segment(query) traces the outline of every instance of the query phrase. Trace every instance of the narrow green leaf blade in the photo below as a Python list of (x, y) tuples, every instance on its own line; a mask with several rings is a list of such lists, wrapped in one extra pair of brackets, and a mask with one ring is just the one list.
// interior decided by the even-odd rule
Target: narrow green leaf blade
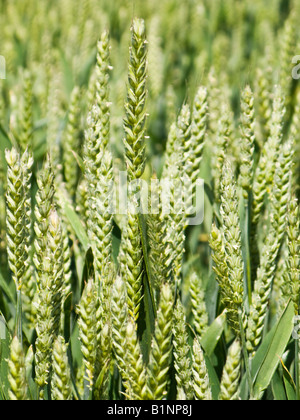
[(224, 330), (224, 329), (226, 322), (226, 312), (224, 311), (223, 313), (216, 318), (207, 330), (203, 336), (201, 340), (201, 345), (208, 356), (211, 356)]
[(143, 336), (141, 345), (145, 358), (147, 359), (149, 355), (151, 343), (151, 339), (155, 326), (156, 307), (153, 293), (152, 289), (151, 270), (150, 262), (148, 256), (148, 248), (147, 231), (146, 222), (143, 214), (138, 214), (138, 220), (141, 236), (143, 253), (145, 268), (145, 275), (143, 276), (144, 290), (145, 323), (146, 327)]
[(220, 393), (220, 384), (217, 373), (216, 372), (211, 362), (209, 357), (205, 354), (204, 353), (205, 363), (207, 368), (209, 379), (213, 400), (218, 400), (218, 397)]
[(0, 270), (0, 289), (6, 294), (8, 298), (12, 303), (16, 304), (16, 295), (14, 294), (5, 280)]
[(275, 402), (276, 401), (286, 401), (287, 399), (285, 389), (282, 378), (277, 370), (273, 376), (272, 383), (271, 381), (272, 390)]
[(258, 400), (262, 398), (264, 392), (268, 387), (279, 364), (282, 356), (290, 340), (294, 325), (293, 321), (294, 317), (294, 307), (292, 302), (290, 301), (277, 324), (272, 337), (271, 335), (269, 344), (265, 350), (258, 352), (254, 358), (252, 367), (258, 370), (257, 371), (253, 377), (255, 377), (254, 388), (254, 398)]
[(151, 267), (150, 262), (148, 256), (148, 246), (147, 231), (146, 222), (143, 214), (139, 214), (138, 217), (139, 225), (141, 236), (143, 252), (144, 259), (147, 277), (147, 289), (151, 299), (151, 304), (152, 308), (150, 308), (153, 313), (154, 318), (155, 316), (156, 308), (155, 301), (152, 288), (152, 280)]
[(284, 384), (286, 392), (287, 398), (290, 401), (295, 401), (297, 400), (296, 391), (295, 385), (292, 378), (288, 372), (284, 370), (283, 375)]
[(8, 375), (7, 358), (9, 357), (11, 336), (4, 318), (0, 311), (0, 399), (8, 399), (7, 391), (9, 387), (8, 379)]
[(61, 201), (62, 202), (64, 207), (63, 210), (66, 216), (78, 239), (83, 247), (85, 251), (87, 251), (89, 247), (89, 240), (84, 228), (80, 220), (80, 219), (72, 206), (67, 200), (62, 193), (63, 192), (59, 192), (60, 197)]

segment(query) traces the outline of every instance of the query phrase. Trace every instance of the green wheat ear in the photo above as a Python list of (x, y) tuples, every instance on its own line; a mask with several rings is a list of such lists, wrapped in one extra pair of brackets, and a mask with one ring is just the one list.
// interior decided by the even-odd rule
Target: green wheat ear
[(79, 317), (78, 321), (79, 331), (79, 339), (81, 343), (81, 350), (83, 358), (83, 363), (85, 367), (85, 374), (84, 378), (87, 382), (87, 386), (92, 389), (95, 382), (95, 373), (97, 353), (97, 332), (98, 328), (97, 313), (97, 300), (98, 300), (94, 281), (91, 278), (86, 285), (81, 299), (77, 308), (77, 312)]
[(126, 285), (121, 277), (117, 277), (114, 282), (112, 287), (111, 308), (112, 337), (112, 347), (117, 365), (122, 376), (125, 381), (127, 379), (126, 372), (126, 331), (128, 319), (127, 294)]
[(191, 133), (189, 141), (185, 143), (184, 148), (184, 152), (185, 162), (189, 164), (188, 174), (194, 189), (196, 181), (200, 175), (200, 166), (203, 156), (203, 152), (208, 121), (208, 95), (207, 90), (204, 86), (200, 86), (197, 91), (194, 101), (191, 119)]
[(124, 140), (126, 165), (128, 170), (129, 180), (140, 178), (143, 174), (145, 166), (145, 129), (146, 115), (145, 111), (146, 91), (146, 80), (147, 56), (145, 22), (141, 19), (134, 19), (131, 30), (132, 34), (130, 52), (128, 71), (128, 76), (127, 99), (125, 106), (126, 115), (124, 119), (124, 124), (125, 136)]
[(178, 298), (174, 311), (173, 341), (174, 352), (173, 350), (174, 358), (175, 375), (177, 386), (177, 398), (184, 396), (188, 400), (193, 399), (193, 393), (191, 369), (190, 348), (188, 343), (189, 339), (186, 323), (186, 319), (183, 305)]
[(54, 175), (50, 159), (48, 155), (42, 169), (37, 178), (38, 190), (35, 197), (36, 201), (35, 210), (34, 209), (35, 219), (34, 228), (35, 236), (34, 245), (35, 251), (33, 259), (36, 269), (37, 284), (42, 274), (43, 268), (43, 259), (45, 254), (47, 233), (49, 224), (49, 218), (52, 207), (53, 206), (55, 189), (54, 188)]
[(125, 384), (127, 398), (132, 399), (139, 400), (143, 400), (148, 399), (147, 378), (147, 372), (146, 367), (144, 363), (142, 354), (140, 346), (137, 335), (137, 327), (135, 322), (131, 319), (128, 322), (126, 332), (126, 372), (127, 380)]
[(232, 113), (228, 105), (222, 105), (222, 114), (218, 123), (218, 127), (215, 140), (212, 149), (213, 156), (212, 159), (212, 174), (214, 182), (214, 190), (217, 202), (221, 201), (220, 200), (221, 190), (221, 186), (222, 170), (224, 165), (226, 154), (232, 135), (232, 128), (231, 124), (232, 118)]
[(21, 118), (20, 124), (20, 128), (19, 141), (21, 147), (25, 152), (26, 148), (32, 149), (33, 143), (32, 145), (33, 133), (33, 94), (32, 77), (29, 72), (24, 72), (23, 93), (23, 98)]
[(239, 334), (239, 308), (242, 308), (244, 297), (244, 267), (242, 255), (241, 235), (240, 222), (238, 208), (238, 202), (237, 191), (232, 168), (227, 161), (223, 168), (223, 176), (221, 182), (222, 191), (221, 198), (221, 207), (220, 209), (222, 226), (219, 228), (214, 224), (211, 231), (210, 240), (210, 246), (213, 252), (212, 257), (215, 263), (214, 270), (221, 288), (222, 294), (222, 299), (227, 310), (227, 316), (230, 324), (235, 331)]
[(164, 284), (161, 289), (159, 306), (158, 307), (153, 340), (151, 350), (148, 368), (149, 382), (148, 386), (150, 398), (160, 400), (166, 397), (169, 372), (172, 348), (172, 337), (173, 315), (173, 301), (174, 299), (171, 286), (168, 284)]
[(190, 291), (191, 306), (193, 317), (193, 322), (194, 328), (197, 334), (200, 339), (206, 331), (208, 327), (208, 315), (205, 300), (205, 292), (203, 288), (202, 280), (199, 274), (194, 271), (189, 275)]
[(112, 69), (109, 62), (110, 58), (110, 53), (109, 32), (105, 30), (102, 34), (100, 40), (97, 45), (97, 61), (95, 71), (96, 102), (99, 106), (101, 111), (100, 117), (102, 129), (101, 130), (104, 146), (105, 147), (109, 144), (110, 138), (110, 114), (109, 107), (110, 109), (109, 96), (109, 71)]
[(138, 215), (134, 214), (134, 210), (133, 206), (130, 206), (127, 216), (127, 222), (122, 236), (120, 254), (119, 253), (120, 274), (126, 285), (128, 310), (129, 314), (136, 322), (139, 316), (139, 312), (141, 301), (143, 297), (142, 288), (142, 282), (144, 270), (143, 265), (144, 261), (143, 256), (141, 237), (139, 229), (138, 219)]
[(26, 379), (26, 372), (25, 359), (22, 346), (16, 335), (12, 340), (10, 347), (10, 356), (8, 360), (8, 379), (10, 387), (8, 392), (10, 400), (28, 400), (27, 393), (28, 387)]
[(241, 356), (242, 352), (241, 345), (239, 339), (236, 339), (233, 343), (229, 349), (227, 358), (226, 363), (223, 370), (221, 381), (219, 400), (239, 400), (239, 384), (241, 373)]
[(228, 271), (228, 276), (230, 285), (232, 292), (233, 303), (238, 306), (243, 305), (244, 291), (243, 280), (244, 274), (244, 270), (242, 254), (241, 235), (240, 220), (238, 210), (238, 200), (236, 186), (232, 168), (228, 162), (225, 162), (223, 169), (221, 185), (222, 189), (221, 200), (221, 206), (220, 211), (222, 218), (222, 226)]
[(63, 246), (60, 220), (56, 210), (52, 208), (49, 215), (47, 232), (45, 246), (45, 251), (43, 257), (38, 286), (36, 330), (37, 334), (35, 359), (36, 365), (35, 375), (35, 380), (40, 389), (40, 398), (44, 399), (44, 387), (48, 384), (50, 372), (51, 360), (53, 348), (53, 343), (59, 332), (61, 315), (62, 299), (62, 290), (64, 274), (63, 263)]
[(211, 386), (210, 385), (209, 377), (203, 351), (197, 339), (194, 339), (192, 361), (193, 383), (195, 399), (198, 400), (212, 400)]
[(69, 108), (68, 119), (63, 144), (62, 142), (63, 150), (63, 156), (64, 172), (66, 183), (66, 188), (72, 198), (75, 195), (78, 178), (78, 168), (73, 152), (79, 154), (80, 150), (80, 104), (81, 94), (79, 86), (75, 86), (72, 91), (71, 95)]
[(246, 87), (242, 93), (241, 106), (240, 131), (241, 131), (241, 156), (240, 175), (239, 182), (242, 188), (245, 200), (247, 200), (252, 189), (254, 158), (255, 130), (254, 98), (253, 94), (250, 87), (246, 85)]
[(287, 221), (286, 216), (290, 194), (291, 181), (292, 175), (292, 162), (293, 158), (292, 147), (292, 142), (288, 141), (281, 146), (278, 161), (275, 169), (273, 190), (271, 192), (271, 199), (269, 205), (269, 214), (270, 222), (267, 233), (262, 246), (261, 253), (261, 260), (257, 272), (257, 278), (254, 284), (254, 290), (252, 302), (250, 309), (246, 334), (248, 351), (254, 356), (257, 346), (261, 343), (263, 332), (269, 301), (271, 295), (273, 282), (277, 267), (277, 260), (282, 242), (285, 234)]
[(253, 197), (251, 209), (251, 226), (250, 245), (252, 256), (252, 278), (254, 281), (257, 268), (259, 264), (259, 257), (257, 231), (259, 222), (263, 213), (265, 199), (273, 185), (276, 165), (276, 162), (278, 158), (280, 146), (283, 138), (283, 124), (286, 111), (284, 104), (284, 100), (280, 86), (276, 86), (274, 96), (272, 112), (269, 123), (269, 136), (262, 149), (257, 167), (255, 171), (252, 189), (253, 191)]
[(299, 282), (300, 270), (300, 221), (299, 207), (298, 200), (292, 195), (288, 208), (287, 219), (288, 251), (288, 258), (286, 264), (287, 269), (286, 271), (285, 280), (288, 285), (289, 289), (289, 294), (294, 303), (296, 313), (300, 312), (299, 311), (300, 295), (300, 286)]
[(32, 155), (27, 149), (21, 157), (21, 162), (23, 173), (24, 199), (24, 225), (25, 239), (24, 237), (25, 253), (26, 257), (24, 263), (24, 271), (22, 285), (22, 299), (23, 309), (25, 316), (31, 325), (33, 327), (33, 316), (32, 303), (36, 289), (34, 274), (34, 265), (32, 259), (32, 247), (33, 232), (32, 209), (31, 189), (32, 185), (32, 169), (34, 161)]
[[(25, 263), (28, 257), (27, 248), (27, 239), (30, 234), (27, 230), (27, 216), (25, 212), (27, 209), (25, 208), (26, 204), (25, 198), (28, 197), (27, 192), (25, 197), (24, 191), (24, 174), (22, 162), (19, 154), (15, 148), (10, 151), (6, 149), (7, 173), (6, 211), (7, 241), (7, 248), (9, 268), (10, 268), (17, 290), (21, 290), (24, 275), (26, 270)], [(27, 170), (30, 171), (30, 165), (27, 161)], [(23, 162), (25, 168), (26, 162)]]
[(72, 396), (71, 379), (71, 371), (69, 365), (67, 351), (67, 346), (63, 337), (59, 336), (54, 342), (52, 360), (52, 369), (53, 371), (51, 381), (51, 398), (54, 400), (71, 400)]

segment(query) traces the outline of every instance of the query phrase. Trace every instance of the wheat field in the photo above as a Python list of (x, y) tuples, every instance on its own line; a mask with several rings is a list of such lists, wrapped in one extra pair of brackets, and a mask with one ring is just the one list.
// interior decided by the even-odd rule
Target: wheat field
[(300, 239), (299, 193), (300, 169), (300, 38), (299, 34), (300, 2), (296, 0), (61, 0), (0, 0), (1, 45), (0, 70), (0, 400), (300, 400), (300, 268), (299, 261)]

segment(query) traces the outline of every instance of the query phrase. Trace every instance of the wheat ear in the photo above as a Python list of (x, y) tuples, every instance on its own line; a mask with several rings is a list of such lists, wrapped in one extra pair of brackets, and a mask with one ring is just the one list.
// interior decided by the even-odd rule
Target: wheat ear
[(63, 337), (58, 336), (54, 342), (52, 358), (52, 367), (51, 390), (51, 396), (52, 400), (71, 400), (72, 398), (71, 377), (71, 373), (68, 360), (67, 350), (67, 346)]
[(239, 339), (236, 339), (230, 347), (228, 353), (225, 366), (224, 367), (221, 380), (220, 389), (219, 400), (239, 400), (239, 383), (241, 375), (241, 345)]
[(146, 91), (146, 78), (147, 56), (145, 22), (141, 19), (134, 19), (131, 30), (132, 34), (128, 72), (128, 77), (127, 100), (125, 104), (126, 115), (124, 121), (125, 139), (124, 137), (125, 157), (128, 172), (129, 180), (137, 179), (141, 177), (144, 171), (145, 165), (145, 127), (146, 115), (145, 111)]
[(164, 284), (161, 289), (159, 306), (158, 307), (154, 335), (152, 343), (148, 368), (149, 382), (149, 391), (151, 399), (160, 400), (166, 397), (167, 393), (168, 374), (170, 367), (170, 361), (172, 349), (172, 329), (173, 321), (172, 317), (173, 313), (173, 299), (174, 299), (171, 286), (168, 284)]
[(193, 362), (192, 366), (193, 376), (193, 381), (195, 400), (212, 400), (212, 396), (209, 378), (203, 351), (197, 339), (195, 337), (193, 345), (193, 353), (192, 358)]
[(16, 335), (12, 340), (10, 347), (10, 355), (8, 361), (8, 372), (9, 392), (8, 390), (10, 400), (28, 400), (27, 392), (28, 384), (27, 386), (26, 375), (25, 359), (22, 346)]

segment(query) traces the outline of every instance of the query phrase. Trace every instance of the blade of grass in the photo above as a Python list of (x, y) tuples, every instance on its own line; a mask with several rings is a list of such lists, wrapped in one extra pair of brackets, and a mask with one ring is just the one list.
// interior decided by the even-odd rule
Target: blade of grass
[(296, 339), (295, 342), (295, 367), (296, 385), (296, 398), (299, 402), (300, 398), (300, 388), (299, 373), (300, 375), (299, 368), (299, 356), (300, 358), (299, 351), (299, 339)]
[(226, 324), (226, 311), (222, 311), (224, 312), (216, 318), (204, 334), (200, 341), (201, 345), (205, 352), (208, 356), (211, 356), (215, 349), (219, 340), (220, 340)]
[[(151, 302), (151, 306), (149, 309), (151, 310), (151, 314), (155, 319), (156, 308), (154, 296), (152, 288), (152, 280), (151, 267), (148, 255), (148, 249), (147, 228), (145, 219), (144, 214), (140, 214), (138, 215), (139, 227), (141, 235), (142, 246), (144, 259), (147, 277), (146, 275), (146, 287), (147, 285), (145, 292), (149, 293)], [(154, 324), (153, 327), (154, 329)]]
[(253, 399), (253, 381), (251, 373), (251, 368), (250, 361), (247, 349), (246, 342), (245, 333), (243, 325), (243, 319), (241, 309), (239, 309), (239, 322), (241, 335), (242, 347), (243, 355), (245, 364), (246, 372), (246, 376), (248, 384), (248, 388), (250, 397), (250, 399)]
[(292, 302), (290, 301), (272, 332), (268, 341), (264, 340), (261, 347), (257, 352), (253, 360), (252, 367), (252, 376), (254, 379), (254, 398), (258, 400), (261, 399), (265, 391), (269, 385), (276, 370), (280, 362), (280, 358), (284, 352), (289, 341), (294, 327), (293, 318), (294, 320), (294, 307)]
[(0, 394), (2, 394), (2, 399), (7, 400), (8, 398), (7, 391), (9, 387), (8, 378), (8, 371), (7, 360), (9, 356), (10, 349), (10, 345), (11, 337), (3, 316), (2, 318), (1, 311), (0, 314), (0, 369)]
[(285, 401), (287, 400), (286, 396), (285, 389), (282, 379), (278, 371), (278, 369), (275, 373), (271, 382), (272, 390), (275, 401)]
[(60, 191), (58, 191), (59, 196), (60, 194), (60, 199), (61, 199), (64, 206), (64, 212), (77, 237), (83, 247), (85, 251), (87, 251), (89, 247), (89, 240), (84, 228), (79, 217), (72, 206)]
[(0, 288), (7, 296), (11, 303), (16, 304), (16, 296), (14, 292), (12, 292), (12, 291), (7, 283), (4, 278), (0, 270)]
[(23, 340), (22, 323), (22, 301), (21, 290), (18, 289), (17, 292), (17, 306), (15, 324), (15, 334), (17, 337), (21, 345), (23, 344)]
[(292, 377), (289, 371), (285, 365), (283, 360), (284, 359), (280, 358), (280, 362), (282, 366), (283, 370), (283, 379), (286, 392), (287, 398), (289, 401), (295, 401), (297, 400), (296, 393), (296, 386)]
[(252, 298), (252, 294), (251, 271), (251, 266), (250, 243), (250, 214), (248, 200), (244, 200), (244, 208), (242, 220), (243, 218), (243, 224), (244, 228), (242, 238), (243, 236), (242, 247), (243, 254), (245, 269), (245, 289), (247, 293), (249, 307), (251, 306)]

